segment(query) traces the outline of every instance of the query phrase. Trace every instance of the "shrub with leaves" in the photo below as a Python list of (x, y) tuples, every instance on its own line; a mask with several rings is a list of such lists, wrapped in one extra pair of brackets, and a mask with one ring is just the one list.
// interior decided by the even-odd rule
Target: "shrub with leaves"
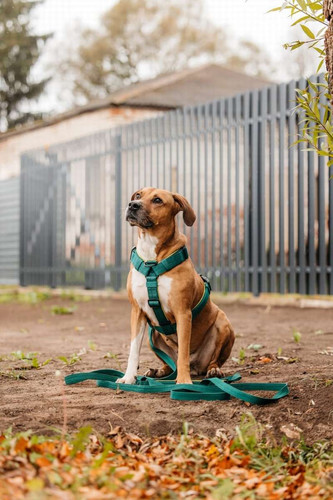
[[(306, 146), (306, 150), (314, 151), (321, 156), (326, 157), (328, 166), (333, 165), (333, 130), (331, 120), (331, 111), (330, 101), (332, 101), (332, 96), (329, 91), (328, 77), (327, 72), (319, 83), (308, 81), (306, 89), (297, 89), (297, 103), (296, 110), (299, 114), (302, 131), (301, 136), (297, 142), (304, 142)], [(324, 36), (328, 25), (323, 12), (323, 2), (319, 0), (285, 0), (281, 6), (275, 8), (270, 11), (287, 11), (293, 21), (291, 26), (299, 25), (306, 36), (306, 41), (296, 40), (291, 43), (283, 45), (286, 49), (295, 50), (304, 45), (308, 46), (309, 50), (315, 50), (318, 57), (318, 62), (317, 73), (323, 69), (325, 59)]]

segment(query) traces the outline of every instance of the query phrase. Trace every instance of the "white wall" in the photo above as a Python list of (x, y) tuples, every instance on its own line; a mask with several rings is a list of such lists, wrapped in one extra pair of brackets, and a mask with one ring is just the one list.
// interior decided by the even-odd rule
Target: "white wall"
[(156, 115), (162, 112), (155, 109), (144, 108), (116, 107), (112, 107), (85, 113), (48, 126), (32, 130), (6, 137), (0, 138), (0, 180), (11, 178), (19, 175), (20, 167), (20, 155), (27, 150), (47, 148), (52, 145), (59, 143), (68, 141), (103, 130), (145, 119)]

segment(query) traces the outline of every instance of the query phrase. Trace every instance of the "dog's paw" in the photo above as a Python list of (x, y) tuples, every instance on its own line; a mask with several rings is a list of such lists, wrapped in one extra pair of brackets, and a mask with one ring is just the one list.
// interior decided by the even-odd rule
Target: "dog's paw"
[(144, 374), (144, 376), (152, 378), (156, 378), (158, 376), (156, 375), (158, 370), (157, 369), (149, 368)]
[(220, 378), (224, 378), (225, 376), (225, 375), (221, 368), (217, 367), (213, 367), (207, 371), (206, 378), (215, 378), (213, 377)]
[(161, 378), (166, 376), (170, 374), (172, 370), (168, 367), (164, 367), (162, 368), (156, 369), (150, 368), (150, 369), (146, 371), (144, 375), (147, 377), (154, 378)]
[(134, 384), (136, 380), (136, 377), (134, 376), (126, 376), (125, 374), (125, 376), (116, 380), (116, 383), (123, 384)]
[(193, 384), (192, 379), (191, 381), (191, 377), (177, 377), (176, 384)]

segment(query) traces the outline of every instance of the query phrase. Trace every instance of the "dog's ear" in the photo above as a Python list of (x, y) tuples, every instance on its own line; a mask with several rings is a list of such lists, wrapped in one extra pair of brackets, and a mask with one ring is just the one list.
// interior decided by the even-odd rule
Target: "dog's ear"
[(137, 193), (138, 193), (142, 190), (140, 189), (138, 190), (132, 194), (131, 199), (132, 202), (135, 198)]
[(183, 196), (177, 193), (172, 193), (173, 196), (177, 210), (176, 213), (180, 212), (178, 211), (183, 211), (183, 217), (184, 221), (187, 226), (192, 226), (196, 220), (196, 216), (193, 209), (187, 199)]

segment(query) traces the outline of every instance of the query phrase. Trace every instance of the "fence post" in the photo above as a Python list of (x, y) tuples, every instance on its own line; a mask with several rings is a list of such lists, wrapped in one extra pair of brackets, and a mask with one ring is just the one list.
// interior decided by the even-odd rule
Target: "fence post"
[(121, 198), (122, 182), (122, 162), (121, 139), (121, 135), (117, 135), (115, 139), (115, 274), (114, 287), (115, 291), (119, 291), (121, 289), (122, 273), (122, 222)]
[(26, 177), (26, 170), (25, 168), (26, 160), (24, 155), (21, 156), (20, 173), (20, 191), (19, 200), (20, 206), (19, 237), (19, 282), (20, 286), (25, 286), (25, 253), (24, 251), (26, 242), (24, 237), (25, 225), (25, 205), (26, 197), (25, 199)]

